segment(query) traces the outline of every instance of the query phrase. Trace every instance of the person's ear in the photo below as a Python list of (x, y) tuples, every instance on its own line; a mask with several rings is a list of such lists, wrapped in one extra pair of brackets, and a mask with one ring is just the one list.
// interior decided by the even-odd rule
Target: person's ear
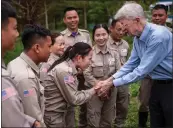
[(40, 52), (40, 45), (39, 44), (35, 44), (32, 48), (38, 55)]
[(82, 56), (80, 55), (78, 55), (74, 58), (76, 58), (77, 62), (79, 62), (79, 63), (83, 61), (82, 58)]
[(138, 17), (136, 18), (135, 19), (136, 22), (140, 22), (140, 18)]
[(113, 28), (112, 24), (109, 28), (109, 31), (112, 32)]
[(65, 15), (63, 19), (64, 24), (66, 24), (66, 20)]

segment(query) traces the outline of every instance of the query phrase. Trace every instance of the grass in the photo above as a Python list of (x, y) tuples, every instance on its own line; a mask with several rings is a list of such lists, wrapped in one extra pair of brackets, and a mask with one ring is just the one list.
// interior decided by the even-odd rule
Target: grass
[[(130, 128), (137, 128), (138, 126), (138, 109), (139, 103), (137, 98), (139, 87), (139, 82), (135, 83), (134, 83), (130, 85), (129, 84), (130, 92), (130, 96), (131, 94), (130, 98), (130, 102), (128, 112), (127, 120), (125, 122), (125, 126), (123, 127)], [(77, 106), (75, 111), (76, 113), (75, 117), (76, 123), (76, 128), (77, 128), (77, 123), (79, 120), (79, 106)]]

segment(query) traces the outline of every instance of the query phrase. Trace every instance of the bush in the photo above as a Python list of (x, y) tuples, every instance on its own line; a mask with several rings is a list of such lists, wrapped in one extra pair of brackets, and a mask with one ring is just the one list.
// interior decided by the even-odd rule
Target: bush
[(16, 58), (16, 57), (20, 55), (20, 54), (23, 50), (23, 46), (21, 42), (21, 38), (18, 38), (16, 42), (14, 50), (12, 51), (7, 52), (4, 58), (5, 64), (7, 64), (12, 60)]

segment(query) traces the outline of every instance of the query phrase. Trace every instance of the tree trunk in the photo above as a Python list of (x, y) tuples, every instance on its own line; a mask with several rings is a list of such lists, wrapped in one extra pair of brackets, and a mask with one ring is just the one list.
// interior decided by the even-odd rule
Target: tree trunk
[(45, 25), (47, 29), (49, 29), (48, 20), (47, 7), (46, 0), (44, 2), (45, 14)]
[(86, 0), (84, 3), (83, 14), (84, 12), (84, 28), (87, 29), (87, 11), (86, 7), (87, 9), (86, 4)]

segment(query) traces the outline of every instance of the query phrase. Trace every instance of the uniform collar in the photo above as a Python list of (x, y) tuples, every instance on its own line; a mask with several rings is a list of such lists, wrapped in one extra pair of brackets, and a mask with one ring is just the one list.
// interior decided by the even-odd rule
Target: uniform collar
[(0, 75), (4, 76), (8, 76), (9, 78), (10, 74), (7, 70), (6, 66), (3, 59), (2, 60), (1, 64), (2, 62), (1, 66), (2, 70), (2, 74)]
[[(67, 27), (66, 32), (67, 32), (67, 36), (70, 36), (75, 37), (73, 33), (74, 32), (71, 32)], [(82, 34), (79, 30), (79, 28), (76, 33), (76, 35), (81, 35)]]
[(101, 54), (105, 54), (109, 52), (110, 52), (107, 46), (106, 47), (106, 51), (104, 52), (99, 49), (97, 45), (95, 45), (95, 48), (96, 54), (103, 53)]
[(140, 37), (139, 36), (139, 40), (144, 41), (142, 42), (146, 42), (146, 40), (147, 40), (149, 36), (148, 36), (151, 26), (151, 24), (150, 23), (146, 23), (146, 26), (145, 24), (144, 29)]
[(23, 51), (20, 56), (34, 71), (39, 75), (39, 67), (26, 55)]
[(77, 71), (76, 67), (71, 59), (67, 61), (68, 65), (72, 68), (72, 71), (73, 75), (77, 75)]
[(6, 69), (6, 66), (4, 60), (2, 58), (1, 67), (4, 69)]
[(59, 56), (54, 54), (55, 53), (51, 53), (50, 56), (50, 58), (53, 58), (55, 60), (59, 59)]
[(118, 46), (119, 44), (120, 46), (123, 42), (122, 39), (119, 41), (117, 42), (116, 43), (110, 35), (109, 38), (110, 44), (114, 44)]

